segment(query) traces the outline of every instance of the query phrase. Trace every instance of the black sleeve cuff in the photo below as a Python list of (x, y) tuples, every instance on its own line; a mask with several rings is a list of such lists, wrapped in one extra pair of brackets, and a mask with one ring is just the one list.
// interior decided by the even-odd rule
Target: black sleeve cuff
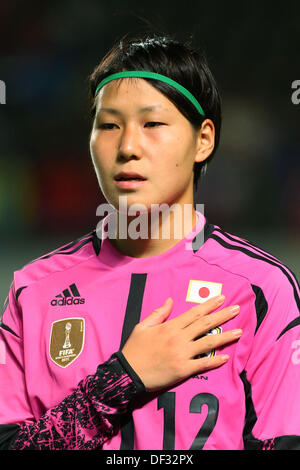
[(125, 357), (121, 351), (117, 351), (114, 355), (116, 356), (124, 369), (131, 378), (136, 386), (137, 392), (138, 393), (146, 392), (147, 391), (145, 386), (140, 378), (128, 362)]

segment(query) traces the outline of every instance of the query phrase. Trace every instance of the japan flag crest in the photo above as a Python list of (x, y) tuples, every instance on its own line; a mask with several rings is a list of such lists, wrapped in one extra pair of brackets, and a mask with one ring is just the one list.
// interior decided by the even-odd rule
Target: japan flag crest
[(189, 302), (202, 303), (212, 298), (221, 294), (222, 284), (214, 282), (199, 280), (190, 280), (189, 283), (186, 299)]

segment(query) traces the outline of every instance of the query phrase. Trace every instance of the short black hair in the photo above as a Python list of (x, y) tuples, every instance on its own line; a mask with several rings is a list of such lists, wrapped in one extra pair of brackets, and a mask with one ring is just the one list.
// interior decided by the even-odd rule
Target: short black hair
[(204, 51), (195, 48), (187, 41), (183, 42), (166, 33), (162, 35), (145, 33), (137, 36), (126, 34), (114, 44), (89, 76), (89, 109), (92, 120), (95, 116), (96, 102), (94, 96), (97, 86), (103, 79), (112, 74), (126, 70), (141, 70), (154, 72), (167, 76), (182, 85), (194, 95), (204, 110), (205, 118), (200, 114), (188, 99), (172, 86), (158, 80), (145, 78), (151, 85), (164, 94), (190, 122), (195, 130), (199, 130), (204, 119), (211, 119), (215, 128), (215, 143), (213, 151), (204, 162), (194, 162), (194, 193), (202, 175), (206, 170), (207, 165), (212, 159), (217, 149), (219, 143), (221, 127), (221, 99), (216, 82), (209, 67)]

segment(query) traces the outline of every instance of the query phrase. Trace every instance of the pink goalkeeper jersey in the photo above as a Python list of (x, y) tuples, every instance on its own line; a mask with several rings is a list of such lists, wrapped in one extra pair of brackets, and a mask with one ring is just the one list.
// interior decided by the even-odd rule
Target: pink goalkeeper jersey
[[(102, 241), (94, 232), (30, 263), (16, 273), (2, 314), (0, 333), (0, 448), (75, 449), (193, 450), (198, 449), (300, 449), (300, 341), (299, 288), (295, 276), (281, 261), (246, 240), (230, 234), (209, 222), (198, 211), (198, 224), (192, 233), (163, 254), (145, 258), (133, 258), (119, 253), (102, 234)], [(208, 333), (214, 334), (240, 327), (244, 333), (238, 341), (221, 349), (231, 357), (223, 366), (193, 376), (176, 385), (154, 393), (147, 393), (141, 381), (120, 352), (135, 325), (164, 303), (167, 297), (173, 297), (174, 304), (170, 319), (176, 317), (190, 308), (220, 293), (227, 296), (223, 307), (240, 304), (240, 314)]]

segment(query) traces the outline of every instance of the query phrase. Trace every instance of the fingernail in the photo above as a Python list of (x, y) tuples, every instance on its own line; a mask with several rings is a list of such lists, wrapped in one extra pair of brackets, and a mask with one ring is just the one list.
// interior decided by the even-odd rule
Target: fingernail
[(229, 355), (222, 355), (221, 357), (222, 361), (223, 359), (224, 361), (229, 359)]
[(234, 329), (236, 330), (232, 330), (232, 334), (235, 336), (241, 336), (242, 334), (242, 330), (240, 329)]
[(236, 305), (229, 308), (230, 312), (234, 313), (239, 311), (240, 310), (240, 306), (238, 305)]
[(225, 300), (225, 296), (223, 295), (221, 295), (217, 297), (216, 300), (217, 303), (221, 303)]

